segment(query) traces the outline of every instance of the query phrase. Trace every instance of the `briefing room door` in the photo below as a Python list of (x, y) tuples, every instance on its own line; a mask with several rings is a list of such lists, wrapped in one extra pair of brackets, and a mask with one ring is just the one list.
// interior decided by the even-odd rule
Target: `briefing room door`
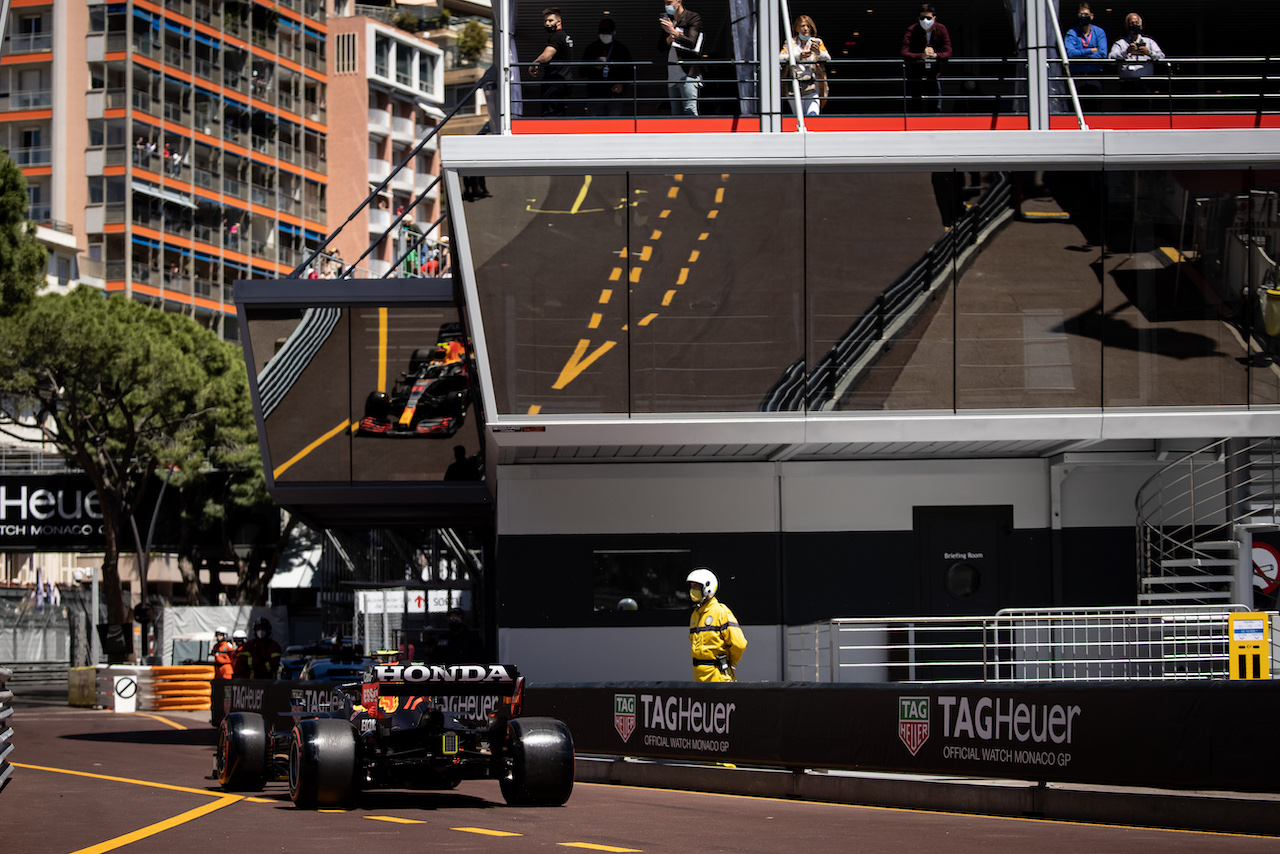
[(922, 608), (925, 613), (935, 615), (993, 615), (1002, 605), (1000, 594), (1002, 565), (1009, 551), (1008, 541), (1013, 527), (1013, 506), (960, 506), (956, 507), (915, 507), (913, 515), (913, 527), (918, 545)]

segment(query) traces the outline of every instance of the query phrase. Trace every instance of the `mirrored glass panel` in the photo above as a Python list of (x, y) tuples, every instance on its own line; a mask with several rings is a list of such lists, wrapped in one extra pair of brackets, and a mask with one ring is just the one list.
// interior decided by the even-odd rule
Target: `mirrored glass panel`
[(511, 176), (486, 178), (484, 195), (465, 203), (472, 261), (483, 314), (485, 341), (492, 369), (497, 410), (502, 413), (618, 413), (628, 411), (628, 370), (624, 331), (627, 324), (627, 207), (636, 203), (623, 175)]
[(629, 284), (630, 375), (632, 410), (636, 412), (752, 412), (770, 409), (774, 394), (803, 356), (804, 204), (801, 174), (712, 174), (632, 175), (631, 225), (625, 277)]
[(1104, 172), (1088, 189), (1088, 197), (1102, 200), (1106, 252), (1097, 260), (1103, 273), (1103, 303), (1093, 322), (1105, 348), (1104, 405), (1109, 407), (1235, 405), (1246, 403), (1247, 357), (1242, 335), (1249, 313), (1243, 293), (1251, 267), (1261, 260), (1250, 240), (1251, 193), (1248, 172), (1227, 170), (1153, 171)]
[(811, 173), (806, 178), (807, 246), (805, 261), (807, 288), (808, 361), (807, 393), (809, 408), (816, 410), (899, 410), (952, 408), (953, 390), (953, 257), (956, 246), (949, 227), (957, 222), (959, 174), (950, 172), (878, 172), (874, 173)]
[(1280, 405), (1280, 172), (1256, 170), (1252, 174), (1252, 184), (1247, 275), (1253, 296), (1248, 302), (1249, 338), (1251, 342), (1249, 363), (1250, 385), (1250, 403), (1254, 405)]
[(272, 470), (276, 482), (348, 481), (351, 477), (350, 420), (348, 385), (350, 346), (348, 311), (335, 307), (281, 310), (255, 307), (248, 310), (249, 330)]
[(1101, 292), (1099, 282), (1099, 200), (1096, 188), (1102, 176), (1097, 172), (957, 173), (957, 234), (956, 339), (956, 407), (961, 409), (1099, 407), (1102, 364), (1100, 333)]
[(467, 342), (455, 308), (352, 308), (351, 313), (350, 409), (354, 426), (351, 442), (352, 474), (356, 481), (436, 480), (440, 479), (477, 480), (481, 472), (472, 456), (479, 452), (475, 429), (463, 430), (469, 419), (474, 420), (474, 394)]

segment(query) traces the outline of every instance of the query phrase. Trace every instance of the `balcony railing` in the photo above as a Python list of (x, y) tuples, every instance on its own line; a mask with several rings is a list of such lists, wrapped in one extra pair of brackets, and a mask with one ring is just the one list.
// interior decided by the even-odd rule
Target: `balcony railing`
[(304, 167), (323, 174), (327, 172), (326, 159), (316, 152), (306, 151), (304, 154)]
[[(21, 90), (10, 93), (4, 109), (12, 111), (38, 109), (50, 107), (52, 103), (51, 90), (45, 89), (38, 90)], [(109, 104), (106, 108), (111, 108)]]
[(52, 34), (46, 33), (25, 33), (21, 34), (14, 34), (8, 38), (9, 44), (9, 53), (14, 54), (50, 51), (52, 47)]
[(8, 151), (12, 160), (20, 166), (34, 166), (49, 165), (51, 161), (51, 149), (48, 145), (38, 147), (13, 148)]

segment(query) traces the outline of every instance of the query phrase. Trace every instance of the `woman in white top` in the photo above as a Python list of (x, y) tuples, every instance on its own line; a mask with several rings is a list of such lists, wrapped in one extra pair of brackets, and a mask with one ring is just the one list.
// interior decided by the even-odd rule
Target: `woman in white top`
[[(826, 92), (826, 75), (822, 63), (830, 60), (830, 55), (821, 39), (817, 37), (816, 26), (809, 16), (801, 15), (794, 21), (793, 36), (780, 51), (779, 61), (787, 66), (783, 74), (784, 80), (790, 81), (793, 76), (799, 84), (801, 109), (806, 117), (818, 116), (820, 112), (820, 103)], [(791, 104), (794, 112), (794, 89), (788, 84), (784, 89), (783, 99)], [(796, 50), (794, 70), (791, 65), (789, 50)]]

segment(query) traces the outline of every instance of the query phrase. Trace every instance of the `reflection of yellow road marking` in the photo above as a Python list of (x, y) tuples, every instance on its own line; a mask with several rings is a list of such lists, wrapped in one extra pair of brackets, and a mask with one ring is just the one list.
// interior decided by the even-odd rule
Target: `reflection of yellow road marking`
[(698, 240), (703, 241), (707, 240), (709, 236), (709, 232), (704, 232), (699, 235)]
[(378, 373), (377, 388), (378, 392), (386, 392), (386, 365), (387, 343), (387, 330), (388, 310), (385, 306), (378, 309), (379, 318)]
[(630, 282), (634, 284), (639, 282), (643, 267), (633, 267), (629, 277)]
[(665, 294), (662, 301), (662, 305), (665, 307), (670, 306), (671, 303), (676, 293), (676, 290), (668, 290)]
[(578, 842), (566, 843), (556, 843), (561, 846), (570, 847), (583, 848), (597, 851), (614, 852), (618, 854), (637, 854), (644, 849), (633, 849), (610, 846), (588, 843), (576, 843)]
[(676, 284), (678, 285), (682, 285), (686, 283), (689, 271), (689, 268), (681, 268)]
[(651, 241), (656, 241), (660, 239), (663, 233), (659, 230), (654, 230), (650, 238)]
[(570, 210), (571, 215), (579, 212), (582, 203), (586, 196), (592, 180), (592, 175), (585, 175), (582, 186), (573, 205)]
[(691, 264), (697, 261), (700, 254), (698, 250), (693, 250), (690, 255), (689, 259), (687, 263)]
[(611, 340), (605, 342), (593, 352), (584, 358), (585, 354), (591, 343), (589, 339), (580, 339), (574, 352), (570, 357), (552, 388), (558, 390), (563, 388), (584, 370), (615, 346), (616, 342)]
[(724, 199), (724, 188), (722, 187), (716, 189), (715, 202), (718, 204), (722, 204)]
[(640, 260), (645, 262), (649, 261), (652, 256), (652, 246), (647, 245), (642, 248), (640, 255)]
[(599, 313), (592, 313), (588, 326), (588, 328), (593, 329), (598, 328), (603, 316)]
[(639, 321), (638, 325), (643, 327), (647, 325), (659, 316), (657, 313), (651, 313)]
[(536, 415), (540, 413), (541, 407), (540, 405), (534, 404), (529, 407), (528, 414), (531, 415)]
[(308, 445), (280, 466), (273, 470), (273, 478), (277, 478), (286, 471), (322, 444), (347, 428), (351, 423), (349, 419), (344, 419), (341, 423)]
[(365, 816), (366, 819), (392, 823), (407, 824), (422, 824), (427, 822), (422, 820), (418, 820), (389, 816)]
[(599, 301), (600, 304), (606, 304), (610, 301), (613, 291), (610, 289), (603, 289)]
[(134, 712), (135, 716), (145, 717), (165, 724), (179, 730), (187, 730), (187, 727), (159, 716), (140, 712)]
[(1185, 256), (1179, 251), (1173, 247), (1163, 246), (1159, 250), (1168, 257), (1175, 263), (1181, 263), (1187, 260)]
[(513, 832), (495, 830), (473, 827), (456, 827), (451, 829), (455, 831), (466, 832), (501, 837), (511, 837), (522, 836), (522, 834)]
[(668, 198), (677, 198), (679, 189), (678, 187), (671, 187), (668, 192)]
[(707, 219), (716, 219), (719, 211), (716, 209), (711, 209), (707, 215)]
[(613, 268), (610, 274), (609, 279), (611, 281), (617, 281), (620, 279), (622, 272), (622, 268)]
[(659, 215), (659, 217), (664, 219), (669, 217), (672, 211), (668, 209), (662, 211)]

